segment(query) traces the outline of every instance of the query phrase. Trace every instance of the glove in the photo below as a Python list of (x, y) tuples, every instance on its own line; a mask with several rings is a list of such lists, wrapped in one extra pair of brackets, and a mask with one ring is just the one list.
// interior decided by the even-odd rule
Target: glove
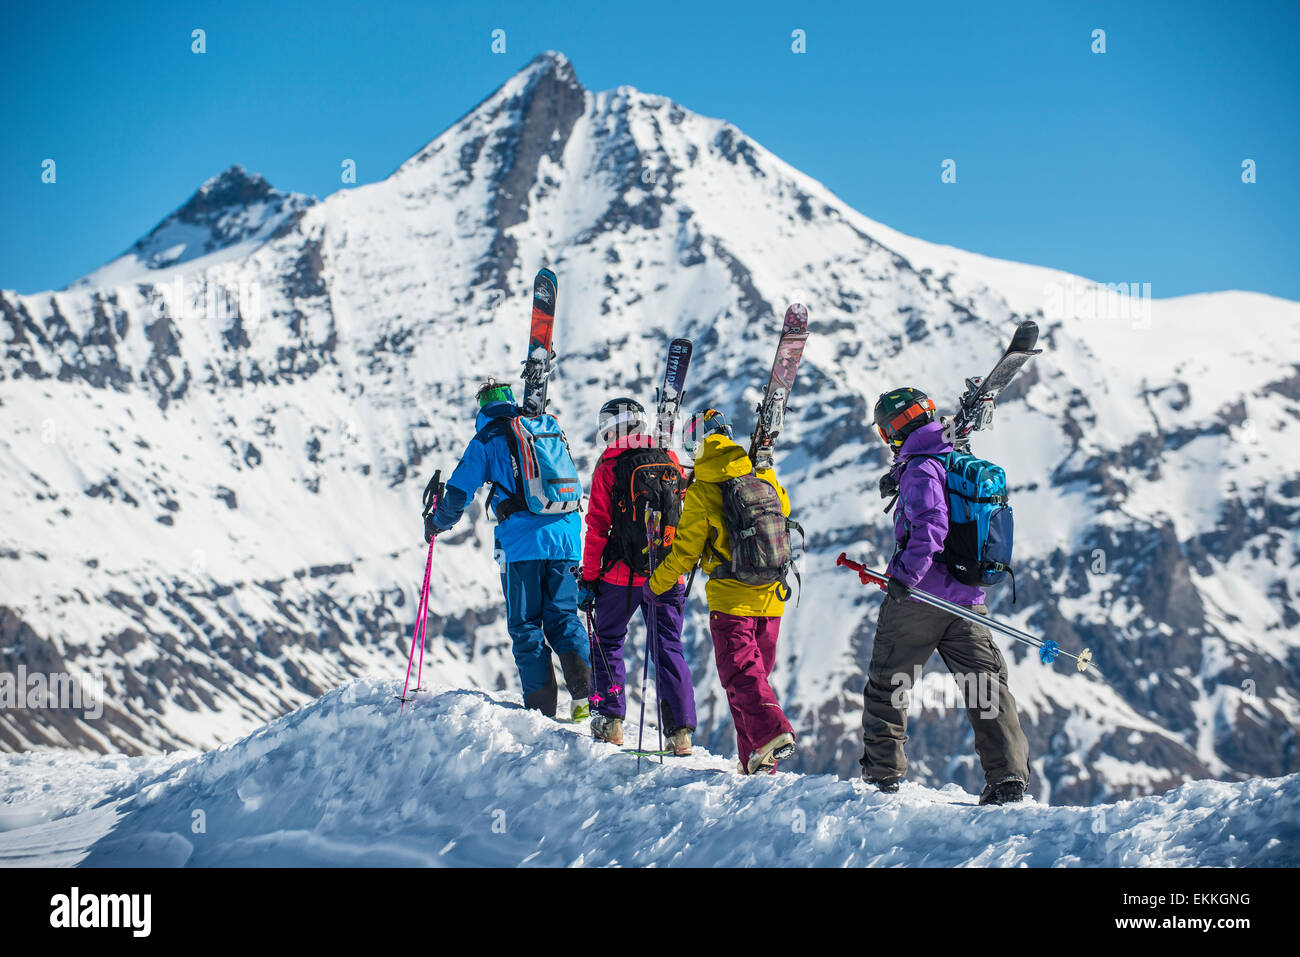
[(879, 482), (880, 497), (883, 499), (889, 499), (898, 493), (899, 489), (899, 481), (893, 469), (883, 474)]
[(887, 590), (887, 596), (891, 599), (901, 602), (907, 600), (911, 593), (911, 588), (895, 577), (889, 579)]
[(433, 520), (433, 516), (439, 503), (445, 492), (445, 484), (441, 479), (441, 469), (435, 472), (424, 490), (422, 498), (424, 508), (423, 513), (425, 539), (426, 543), (432, 543), (434, 536), (445, 530), (438, 527)]
[(660, 596), (653, 591), (650, 586), (649, 580), (647, 580), (643, 587), (643, 600), (650, 604), (658, 604), (660, 601)]
[(593, 581), (592, 582), (582, 581), (579, 585), (578, 599), (577, 608), (585, 613), (591, 613), (594, 609), (597, 597), (597, 582)]

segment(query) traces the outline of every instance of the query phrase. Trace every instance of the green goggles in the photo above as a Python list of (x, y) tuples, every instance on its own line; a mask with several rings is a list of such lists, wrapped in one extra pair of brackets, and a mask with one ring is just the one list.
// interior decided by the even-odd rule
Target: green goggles
[(484, 407), (490, 404), (503, 401), (513, 403), (514, 399), (512, 390), (509, 385), (501, 385), (483, 392), (479, 397), (479, 404), (480, 408)]

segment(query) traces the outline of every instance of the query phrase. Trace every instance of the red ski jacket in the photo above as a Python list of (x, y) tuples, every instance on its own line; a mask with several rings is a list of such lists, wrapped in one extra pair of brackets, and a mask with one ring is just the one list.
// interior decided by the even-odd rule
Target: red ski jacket
[[(621, 437), (607, 447), (594, 470), (585, 520), (585, 536), (582, 565), (582, 579), (587, 582), (599, 580), (626, 587), (630, 582), (636, 587), (645, 583), (645, 577), (633, 574), (625, 562), (617, 561), (602, 575), (603, 555), (612, 525), (614, 508), (613, 495), (615, 459), (625, 449), (654, 447), (656, 443), (649, 434), (638, 433)], [(676, 454), (670, 449), (667, 453), (675, 464), (681, 467)]]

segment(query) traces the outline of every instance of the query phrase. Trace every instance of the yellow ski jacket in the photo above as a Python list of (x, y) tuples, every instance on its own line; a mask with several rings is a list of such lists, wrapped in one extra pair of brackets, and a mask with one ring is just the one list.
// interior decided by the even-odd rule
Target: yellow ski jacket
[[(711, 576), (722, 560), (730, 560), (730, 541), (723, 519), (722, 490), (719, 483), (747, 474), (754, 469), (748, 455), (737, 443), (719, 433), (705, 437), (695, 461), (695, 477), (686, 494), (683, 510), (669, 554), (661, 562), (648, 583), (654, 594), (664, 594), (700, 561), (704, 572)], [(780, 617), (785, 603), (777, 596), (778, 584), (754, 587), (732, 579), (710, 579), (705, 589), (710, 611), (740, 616)], [(783, 515), (790, 514), (789, 497), (771, 468), (757, 471), (756, 476), (774, 487), (781, 499)]]

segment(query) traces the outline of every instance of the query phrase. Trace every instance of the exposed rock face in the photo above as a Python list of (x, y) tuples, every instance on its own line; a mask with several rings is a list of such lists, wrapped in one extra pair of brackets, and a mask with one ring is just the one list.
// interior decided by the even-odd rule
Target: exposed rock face
[[(868, 415), (877, 392), (911, 381), (938, 398), (959, 394), (965, 376), (985, 373), (1019, 319), (1036, 317), (1046, 350), (1003, 396), (995, 430), (977, 437), (976, 450), (1008, 468), (1017, 520), (1017, 603), (1006, 588), (990, 595), (991, 610), (1072, 650), (1090, 645), (1105, 682), (1041, 664), (1025, 646), (1004, 646), (1032, 750), (1035, 794), (1061, 804), (1159, 791), (1186, 779), (1298, 771), (1300, 451), (1291, 437), (1300, 418), (1300, 306), (1234, 292), (1152, 303), (1147, 325), (1052, 309), (1050, 292), (1066, 284), (1097, 293), (1085, 280), (924, 244), (867, 219), (731, 126), (630, 88), (590, 93), (560, 54), (542, 54), (384, 181), (316, 201), (283, 193), (236, 167), (209, 182), (122, 258), (60, 293), (1, 297), (0, 405), (15, 429), (0, 441), (6, 490), (0, 524), (0, 673), (23, 667), (103, 677), (108, 694), (101, 718), (45, 708), (0, 710), (0, 747), (136, 751), (219, 744), (355, 674), (404, 670), (423, 562), (419, 493), (433, 468), (450, 469), (473, 431), (473, 388), (484, 375), (516, 375), (526, 329), (531, 274), (543, 264), (559, 273), (558, 373), (550, 392), (584, 472), (595, 466), (594, 412), (611, 393), (652, 397), (669, 337), (696, 340), (689, 404), (724, 407), (746, 431), (785, 303), (798, 296), (810, 306), (813, 330), (777, 463), (808, 536), (800, 601), (786, 610), (775, 686), (802, 739), (796, 767), (857, 775), (862, 691), (879, 597), (833, 565), (841, 550), (883, 566), (893, 544), (875, 482), (888, 461)], [(504, 625), (490, 521), (477, 501), (435, 552), (425, 681), (499, 689), (518, 686)], [(962, 709), (921, 708), (909, 726), (913, 778), (977, 789), (983, 783)], [(698, 588), (686, 620), (704, 743), (722, 754), (735, 745)], [(1222, 323), (1249, 315), (1255, 335), (1224, 345)], [(935, 657), (926, 684), (939, 698), (949, 680)], [(627, 652), (639, 670), (644, 634), (634, 624)]]

